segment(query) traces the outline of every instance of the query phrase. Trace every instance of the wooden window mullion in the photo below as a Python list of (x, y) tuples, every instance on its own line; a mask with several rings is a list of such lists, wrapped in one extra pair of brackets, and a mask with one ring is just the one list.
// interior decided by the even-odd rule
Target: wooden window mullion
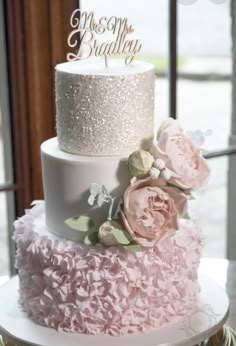
[(15, 183), (24, 186), (24, 189), (19, 190), (16, 194), (15, 198), (16, 208), (16, 214), (20, 216), (23, 212), (25, 207), (29, 204), (32, 197), (31, 185), (31, 177), (29, 164), (30, 160), (29, 148), (28, 123), (27, 79), (26, 78), (24, 29), (24, 14), (21, 2), (16, 0), (9, 1), (5, 0), (4, 4), (5, 6), (6, 38), (7, 46), (8, 68), (9, 91), (12, 132), (13, 163), (14, 175), (14, 179)]
[(169, 89), (169, 117), (177, 118), (177, 0), (169, 0), (169, 37), (168, 44), (169, 42), (168, 63), (168, 69)]

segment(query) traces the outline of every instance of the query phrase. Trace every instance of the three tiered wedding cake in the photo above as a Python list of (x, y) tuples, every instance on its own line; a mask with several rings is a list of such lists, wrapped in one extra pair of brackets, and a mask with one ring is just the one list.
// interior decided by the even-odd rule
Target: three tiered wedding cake
[[(119, 60), (110, 60), (107, 68), (101, 60), (67, 62), (56, 66), (57, 137), (48, 140), (41, 145), (41, 156), (45, 202), (38, 203), (16, 222), (14, 238), (17, 244), (16, 265), (19, 271), (20, 303), (29, 316), (38, 324), (62, 331), (95, 334), (121, 335), (140, 331), (144, 332), (176, 320), (185, 315), (196, 301), (199, 291), (197, 271), (199, 264), (202, 239), (199, 227), (192, 220), (186, 220), (188, 200), (191, 196), (191, 190), (199, 187), (206, 181), (209, 171), (200, 151), (182, 131), (176, 121), (166, 121), (154, 134), (154, 84), (155, 74), (153, 65), (141, 62), (132, 62), (134, 51), (141, 48), (137, 40), (125, 41), (126, 34), (132, 32), (132, 27), (127, 24), (127, 19), (105, 18), (96, 23), (91, 13), (83, 16), (85, 23), (83, 27), (78, 19), (74, 21), (75, 34), (82, 29), (94, 39), (92, 29), (100, 34), (104, 21), (107, 29), (118, 35), (117, 41), (110, 45), (104, 44), (94, 50), (100, 54), (102, 50), (108, 55), (116, 49), (129, 52), (129, 65)], [(86, 45), (92, 49), (90, 40)]]
[(15, 239), (17, 243), (17, 265), (20, 282), (20, 302), (23, 308), (36, 323), (65, 331), (94, 334), (105, 333), (116, 335), (141, 331), (145, 332), (185, 315), (196, 300), (199, 290), (197, 275), (201, 245), (201, 231), (192, 221), (179, 221), (187, 211), (187, 201), (190, 190), (201, 185), (207, 179), (208, 169), (198, 150), (182, 133), (175, 123), (165, 123), (159, 131), (157, 143), (152, 144), (154, 89), (154, 68), (149, 64), (138, 62), (128, 66), (122, 66), (120, 61), (113, 61), (107, 70), (101, 63), (90, 61), (84, 62), (70, 62), (56, 66), (57, 128), (58, 136), (43, 143), (41, 147), (45, 202), (35, 206), (15, 223)]

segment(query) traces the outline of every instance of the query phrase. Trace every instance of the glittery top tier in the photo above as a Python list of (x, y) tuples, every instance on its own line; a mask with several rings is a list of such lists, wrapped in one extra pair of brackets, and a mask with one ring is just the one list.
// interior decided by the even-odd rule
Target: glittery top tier
[(109, 60), (107, 69), (103, 60), (85, 60), (60, 64), (56, 66), (56, 95), (57, 117), (57, 130), (59, 146), (63, 150), (75, 154), (94, 156), (129, 155), (132, 151), (142, 148), (148, 148), (153, 135), (154, 109), (154, 81), (155, 75), (153, 65), (141, 62), (135, 62), (126, 66), (123, 60)]

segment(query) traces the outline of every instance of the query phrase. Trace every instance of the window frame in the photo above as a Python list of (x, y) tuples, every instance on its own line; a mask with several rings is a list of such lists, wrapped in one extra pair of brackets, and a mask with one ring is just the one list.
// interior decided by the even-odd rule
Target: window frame
[[(177, 50), (178, 50), (177, 43), (177, 39), (178, 31), (177, 33), (178, 10), (178, 5), (177, 0), (169, 0), (169, 53), (168, 51), (169, 57), (168, 71), (169, 91), (169, 117), (175, 118), (176, 120), (178, 116), (177, 111), (177, 77), (178, 79), (177, 70), (177, 55), (178, 57)], [(214, 158), (223, 156), (236, 155), (236, 145), (229, 145), (229, 146), (220, 150), (215, 150), (208, 153), (205, 156), (206, 159)]]

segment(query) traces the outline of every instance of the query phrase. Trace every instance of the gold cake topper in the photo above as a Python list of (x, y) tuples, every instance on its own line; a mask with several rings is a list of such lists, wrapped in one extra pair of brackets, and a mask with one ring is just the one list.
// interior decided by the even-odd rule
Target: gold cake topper
[[(72, 14), (70, 20), (70, 24), (73, 30), (69, 34), (67, 42), (69, 47), (74, 48), (78, 46), (77, 54), (71, 52), (67, 54), (67, 60), (71, 61), (89, 58), (91, 56), (99, 57), (104, 56), (106, 67), (108, 57), (113, 56), (118, 56), (120, 55), (125, 56), (125, 63), (130, 64), (133, 60), (136, 54), (141, 50), (142, 45), (139, 39), (128, 39), (126, 35), (134, 33), (133, 25), (129, 25), (127, 18), (113, 16), (109, 17), (104, 16), (96, 20), (95, 17), (94, 12), (83, 12), (79, 9), (76, 9)], [(111, 42), (100, 42), (97, 37), (104, 34), (114, 35), (116, 39)], [(80, 41), (79, 43), (78, 36), (80, 33)]]

